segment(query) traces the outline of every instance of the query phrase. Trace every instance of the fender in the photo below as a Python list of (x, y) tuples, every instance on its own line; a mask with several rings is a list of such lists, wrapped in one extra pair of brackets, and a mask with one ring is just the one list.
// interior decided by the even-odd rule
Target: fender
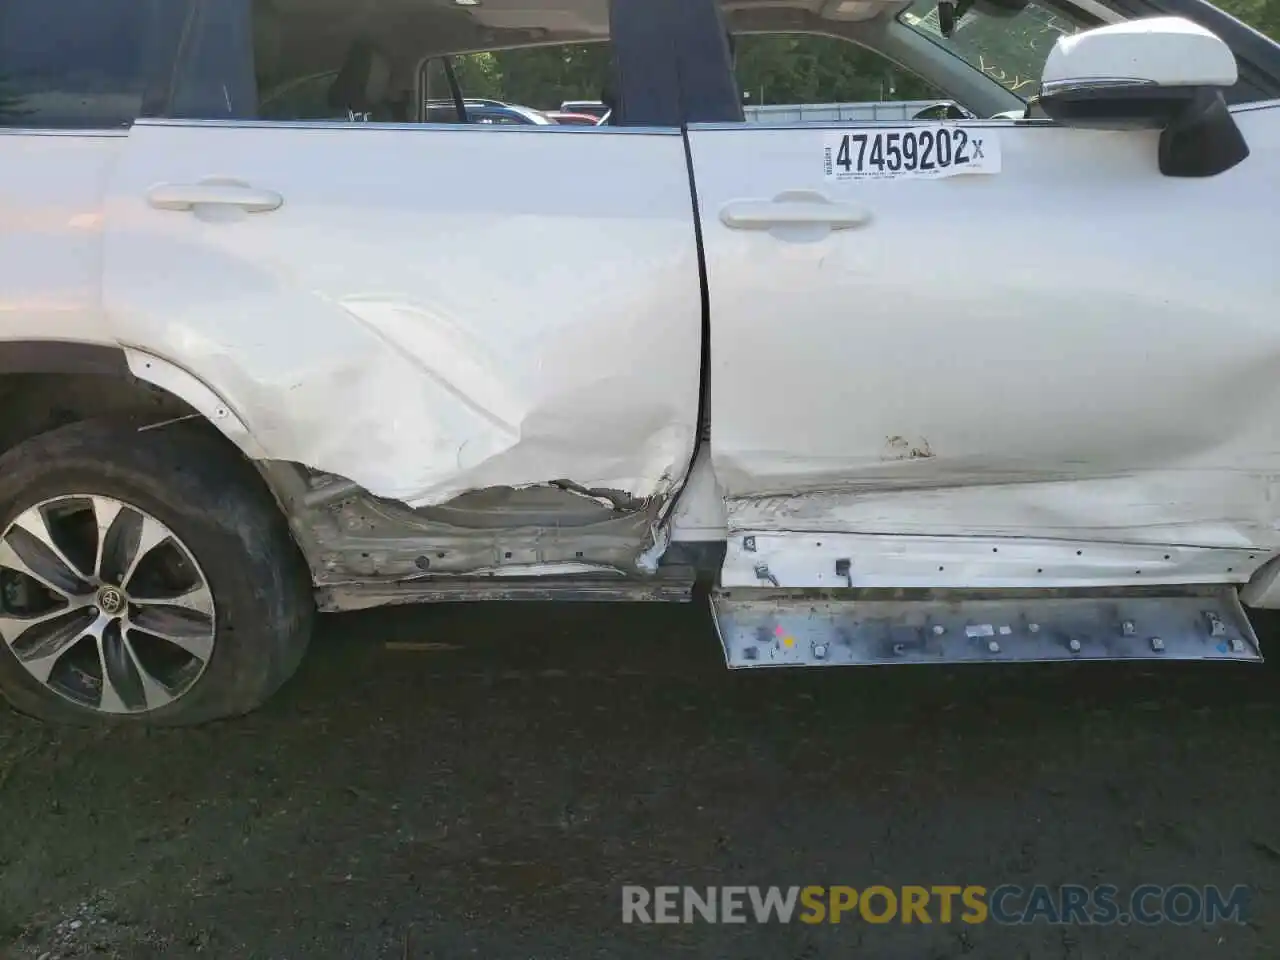
[(216, 391), (193, 374), (169, 360), (133, 347), (123, 347), (120, 351), (126, 363), (128, 372), (138, 379), (154, 385), (183, 400), (215, 426), (249, 458), (255, 460), (267, 459), (266, 454), (240, 417)]
[(265, 453), (239, 416), (214, 390), (197, 377), (169, 360), (136, 348), (74, 341), (34, 340), (30, 341), (0, 341), (0, 374), (100, 375), (126, 380), (132, 377), (155, 386), (180, 399), (207, 419), (251, 459), (265, 459)]

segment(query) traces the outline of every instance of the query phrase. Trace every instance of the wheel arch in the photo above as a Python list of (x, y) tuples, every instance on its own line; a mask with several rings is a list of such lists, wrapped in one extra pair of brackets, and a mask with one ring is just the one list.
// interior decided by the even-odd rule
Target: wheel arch
[(212, 424), (251, 460), (267, 459), (265, 454), (239, 415), (212, 387), (182, 367), (158, 355), (132, 347), (122, 347), (128, 371), (136, 378), (180, 399)]
[(137, 348), (95, 343), (49, 340), (0, 341), (0, 452), (47, 430), (90, 416), (124, 414), (152, 416), (157, 424), (169, 418), (200, 416), (214, 427), (249, 460), (263, 459), (263, 452), (241, 418), (215, 390), (193, 374), (166, 358)]
[(260, 483), (288, 524), (294, 543), (315, 575), (315, 547), (295, 524), (296, 501), (302, 492), (291, 465), (270, 462), (235, 410), (208, 384), (176, 363), (144, 350), (111, 344), (45, 340), (0, 341), (0, 454), (45, 433), (76, 422), (94, 419), (114, 419), (157, 428), (174, 421), (194, 420), (211, 429), (228, 458), (244, 464), (246, 481)]

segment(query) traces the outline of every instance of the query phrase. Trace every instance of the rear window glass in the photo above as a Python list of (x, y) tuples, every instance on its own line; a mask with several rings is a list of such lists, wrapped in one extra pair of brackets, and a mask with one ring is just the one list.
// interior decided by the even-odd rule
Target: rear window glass
[(151, 3), (146, 0), (4, 0), (0, 5), (0, 126), (107, 128), (127, 125), (140, 114), (145, 86), (144, 67)]

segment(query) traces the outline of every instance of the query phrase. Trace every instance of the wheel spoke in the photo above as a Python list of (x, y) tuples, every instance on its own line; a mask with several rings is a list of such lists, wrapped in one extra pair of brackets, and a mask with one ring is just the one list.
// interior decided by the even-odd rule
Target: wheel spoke
[(201, 583), (181, 594), (165, 597), (151, 597), (132, 594), (131, 599), (139, 605), (178, 608), (200, 615), (207, 619), (212, 620), (214, 613), (214, 605), (211, 592), (207, 586)]
[[(37, 626), (44, 627), (52, 622), (72, 614), (78, 614), (88, 622), (92, 622), (92, 617), (86, 608), (62, 606), (56, 609), (28, 616), (7, 612), (0, 612), (0, 636), (15, 648), (19, 646), (19, 639), (28, 631)], [(32, 642), (33, 633), (22, 645), (23, 647)], [(38, 633), (44, 633), (43, 629)]]
[(60, 658), (88, 632), (94, 621), (94, 616), (86, 608), (64, 609), (29, 618), (8, 616), (0, 617), (0, 629), (20, 663), (42, 683), (46, 682)]
[(110, 624), (99, 638), (99, 657), (102, 670), (102, 686), (99, 707), (104, 712), (119, 713), (145, 709), (147, 705), (141, 672), (131, 647), (125, 641), (122, 633), (117, 624)]
[(58, 551), (51, 549), (38, 537), (34, 535), (24, 526), (15, 523), (0, 543), (0, 566), (25, 575), (65, 598), (70, 599), (89, 592), (90, 588), (74, 571), (74, 567), (63, 560)]
[(142, 560), (154, 549), (170, 537), (169, 531), (153, 518), (122, 505), (111, 520), (102, 541), (101, 579), (127, 589), (129, 582)]
[(202, 662), (207, 662), (212, 653), (214, 642), (214, 625), (211, 617), (206, 617), (198, 613), (189, 613), (184, 609), (165, 606), (163, 602), (152, 605), (139, 600), (139, 609), (129, 622), (129, 629), (156, 637), (175, 645)]
[(157, 521), (148, 516), (144, 516), (137, 548), (121, 582), (121, 586), (127, 589), (130, 580), (136, 571), (140, 562), (153, 550), (171, 537), (169, 531)]
[(168, 687), (151, 674), (142, 661), (125, 631), (123, 638), (124, 645), (138, 673), (146, 709), (155, 709), (174, 700), (174, 695)]
[(103, 565), (108, 534), (122, 508), (122, 504), (118, 501), (102, 497), (92, 497), (90, 501), (94, 514), (97, 530), (97, 539), (93, 574), (100, 578), (103, 574)]
[(43, 509), (36, 507), (23, 512), (14, 522), (14, 527), (21, 528), (29, 533), (54, 555), (59, 562), (80, 582), (85, 582), (92, 573), (81, 570), (58, 545), (49, 526), (48, 517)]

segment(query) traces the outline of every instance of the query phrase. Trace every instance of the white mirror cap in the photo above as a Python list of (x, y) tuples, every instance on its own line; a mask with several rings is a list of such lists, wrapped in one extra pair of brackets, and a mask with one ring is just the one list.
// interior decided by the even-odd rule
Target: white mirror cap
[(1187, 19), (1178, 17), (1155, 17), (1107, 25), (1059, 38), (1046, 60), (1042, 78), (1043, 85), (1110, 80), (1153, 83), (1162, 86), (1196, 86), (1231, 87), (1238, 79), (1238, 68), (1234, 55), (1227, 44), (1210, 31)]

